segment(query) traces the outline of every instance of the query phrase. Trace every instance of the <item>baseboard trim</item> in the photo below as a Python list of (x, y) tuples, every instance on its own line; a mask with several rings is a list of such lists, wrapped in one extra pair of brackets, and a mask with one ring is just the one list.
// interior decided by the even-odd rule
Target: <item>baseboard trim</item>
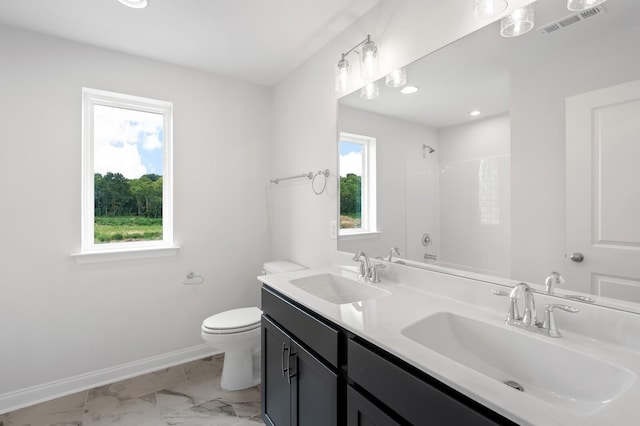
[(96, 387), (148, 373), (220, 353), (209, 345), (204, 344), (148, 358), (59, 380), (2, 394), (0, 394), (0, 414), (2, 414), (39, 403)]

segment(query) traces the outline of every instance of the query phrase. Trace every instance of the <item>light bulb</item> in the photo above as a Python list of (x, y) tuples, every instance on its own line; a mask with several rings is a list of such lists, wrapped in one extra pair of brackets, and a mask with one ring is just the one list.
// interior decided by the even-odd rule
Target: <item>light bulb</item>
[(497, 15), (507, 9), (508, 3), (506, 0), (475, 0), (474, 5), (474, 17), (481, 19), (485, 19), (490, 18)]
[(363, 44), (362, 49), (360, 56), (361, 62), (361, 70), (360, 68), (361, 77), (366, 80), (371, 80), (378, 77), (379, 71), (378, 50), (376, 44), (373, 42), (369, 41)]
[(534, 5), (530, 4), (516, 10), (502, 19), (500, 33), (504, 37), (514, 37), (522, 35), (534, 28)]
[(607, 0), (567, 0), (567, 8), (572, 11), (580, 11), (592, 8), (601, 4)]
[(369, 82), (361, 89), (360, 98), (369, 100), (377, 98), (379, 95), (379, 90), (378, 83), (376, 82)]
[(401, 87), (405, 85), (407, 81), (406, 74), (406, 68), (402, 68), (393, 71), (386, 76), (385, 82), (388, 87)]

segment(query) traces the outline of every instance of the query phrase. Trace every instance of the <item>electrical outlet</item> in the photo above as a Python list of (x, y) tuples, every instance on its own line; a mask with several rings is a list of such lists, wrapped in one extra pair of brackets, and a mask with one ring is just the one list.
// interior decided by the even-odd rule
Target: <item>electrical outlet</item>
[(329, 225), (329, 229), (330, 239), (334, 240), (337, 239), (337, 220), (330, 220)]

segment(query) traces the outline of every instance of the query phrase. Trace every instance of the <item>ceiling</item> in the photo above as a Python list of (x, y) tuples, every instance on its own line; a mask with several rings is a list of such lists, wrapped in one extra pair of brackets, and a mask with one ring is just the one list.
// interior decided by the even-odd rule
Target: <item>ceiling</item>
[(274, 85), (381, 0), (148, 0), (148, 8), (135, 9), (124, 6), (116, 0), (23, 0), (0, 2), (0, 23), (105, 48), (185, 66), (244, 81), (270, 86)]

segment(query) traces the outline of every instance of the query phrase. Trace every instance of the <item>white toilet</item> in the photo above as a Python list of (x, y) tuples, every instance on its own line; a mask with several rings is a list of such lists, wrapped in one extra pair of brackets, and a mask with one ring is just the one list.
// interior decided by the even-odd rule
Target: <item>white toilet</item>
[[(224, 352), (225, 356), (221, 380), (221, 388), (229, 390), (239, 390), (251, 387), (260, 383), (261, 347), (261, 310), (256, 307), (247, 307), (222, 312), (209, 317), (202, 322), (201, 335), (204, 341), (211, 346)], [(271, 274), (289, 272), (306, 269), (302, 266), (288, 261), (273, 261), (264, 264), (264, 274)]]

